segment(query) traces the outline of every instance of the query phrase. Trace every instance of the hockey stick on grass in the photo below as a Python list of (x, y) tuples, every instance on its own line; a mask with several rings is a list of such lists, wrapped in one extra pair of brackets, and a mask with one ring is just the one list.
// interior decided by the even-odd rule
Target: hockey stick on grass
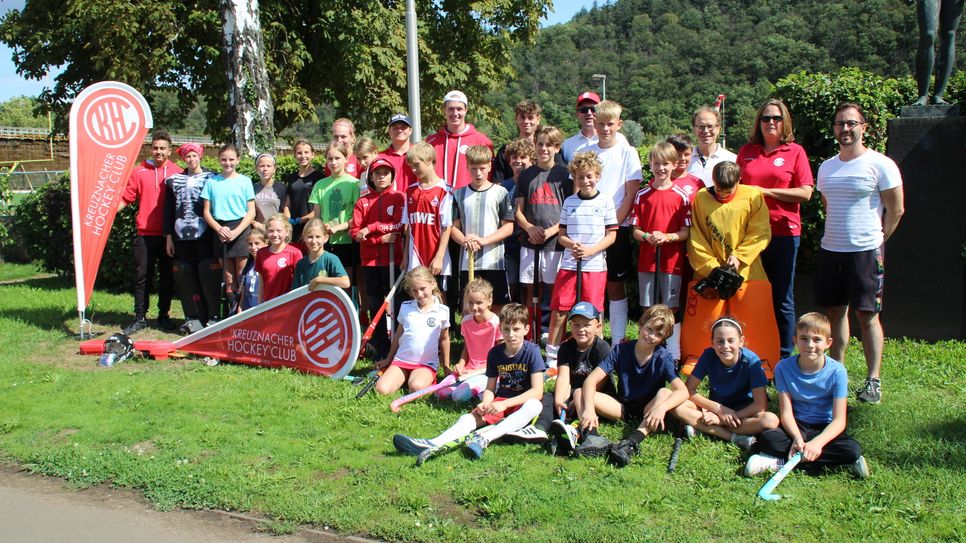
[(764, 484), (758, 492), (757, 496), (763, 500), (770, 501), (775, 501), (781, 499), (780, 495), (774, 493), (774, 490), (802, 459), (802, 452), (797, 452)]
[(464, 436), (435, 447), (423, 451), (417, 456), (416, 466), (418, 467), (422, 465), (428, 460), (452, 451), (458, 448), (469, 440), (485, 430), (492, 427), (494, 425), (487, 425), (476, 430)]

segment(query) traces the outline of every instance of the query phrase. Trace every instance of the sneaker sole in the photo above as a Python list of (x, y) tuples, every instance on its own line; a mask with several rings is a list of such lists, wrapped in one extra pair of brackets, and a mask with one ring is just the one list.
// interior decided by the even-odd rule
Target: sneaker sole
[(393, 435), (393, 444), (398, 452), (413, 456), (418, 456), (424, 451), (429, 449), (431, 447), (419, 447), (412, 443), (411, 439), (406, 436), (399, 434)]
[(574, 456), (581, 457), (599, 457), (607, 455), (610, 451), (611, 447), (607, 446), (608, 447), (597, 447), (581, 449), (579, 447), (573, 450)]

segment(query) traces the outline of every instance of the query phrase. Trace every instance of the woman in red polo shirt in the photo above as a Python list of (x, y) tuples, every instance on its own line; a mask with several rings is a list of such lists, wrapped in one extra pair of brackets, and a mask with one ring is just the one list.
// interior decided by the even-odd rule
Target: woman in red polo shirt
[(773, 304), (779, 331), (782, 358), (791, 356), (794, 346), (795, 307), (794, 300), (794, 276), (801, 231), (800, 204), (811, 199), (814, 183), (814, 179), (805, 150), (794, 141), (791, 116), (786, 105), (781, 100), (771, 99), (758, 109), (748, 143), (739, 150), (737, 161), (741, 171), (741, 184), (756, 186), (762, 191), (769, 212), (772, 240), (761, 256), (764, 268), (772, 287)]

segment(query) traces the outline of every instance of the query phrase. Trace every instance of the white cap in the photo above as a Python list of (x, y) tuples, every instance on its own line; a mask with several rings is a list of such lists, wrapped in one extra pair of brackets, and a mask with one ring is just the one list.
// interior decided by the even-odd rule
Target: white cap
[(452, 90), (446, 94), (443, 100), (443, 104), (449, 101), (454, 101), (461, 102), (468, 107), (468, 101), (466, 96), (463, 92), (456, 90)]

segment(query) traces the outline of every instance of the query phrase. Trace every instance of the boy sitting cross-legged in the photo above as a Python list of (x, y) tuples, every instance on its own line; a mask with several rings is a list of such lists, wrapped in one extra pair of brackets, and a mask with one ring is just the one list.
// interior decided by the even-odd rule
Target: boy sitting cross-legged
[(481, 458), (486, 447), (492, 442), (510, 432), (523, 428), (540, 412), (544, 383), (544, 363), (537, 346), (524, 338), (529, 331), (529, 314), (525, 307), (517, 303), (505, 305), (501, 312), (501, 332), (505, 343), (494, 346), (488, 354), (486, 374), (488, 381), (481, 402), (470, 413), (462, 415), (454, 425), (433, 439), (419, 439), (399, 434), (393, 435), (393, 444), (398, 451), (405, 454), (420, 455), (430, 450), (473, 433), (472, 437), (465, 442), (464, 446), (468, 455), (475, 459)]

